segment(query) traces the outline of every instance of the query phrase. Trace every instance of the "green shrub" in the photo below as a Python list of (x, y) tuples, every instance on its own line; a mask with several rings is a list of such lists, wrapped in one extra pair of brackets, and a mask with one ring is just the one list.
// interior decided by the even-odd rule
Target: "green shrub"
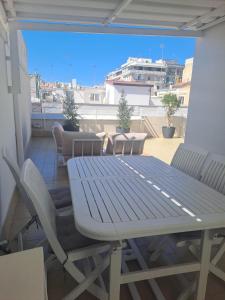
[(121, 96), (119, 101), (118, 114), (117, 114), (119, 121), (119, 127), (126, 130), (130, 128), (131, 117), (134, 109), (133, 108), (128, 106), (127, 101), (124, 94), (124, 91), (122, 91)]
[(165, 108), (166, 110), (166, 114), (168, 123), (168, 127), (171, 127), (172, 123), (172, 118), (171, 118), (179, 108), (180, 106), (180, 102), (175, 94), (168, 93), (170, 94), (165, 94), (162, 100), (161, 99), (162, 104)]

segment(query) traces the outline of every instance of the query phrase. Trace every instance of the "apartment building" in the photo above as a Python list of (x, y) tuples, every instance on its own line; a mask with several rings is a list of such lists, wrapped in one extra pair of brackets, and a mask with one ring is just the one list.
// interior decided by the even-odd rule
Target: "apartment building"
[(145, 83), (152, 86), (156, 90), (162, 87), (164, 83), (164, 79), (166, 75), (166, 66), (163, 61), (153, 62), (152, 59), (146, 58), (139, 58), (129, 57), (126, 63), (122, 65), (119, 69), (112, 72), (107, 75), (107, 80), (126, 81), (135, 81)]

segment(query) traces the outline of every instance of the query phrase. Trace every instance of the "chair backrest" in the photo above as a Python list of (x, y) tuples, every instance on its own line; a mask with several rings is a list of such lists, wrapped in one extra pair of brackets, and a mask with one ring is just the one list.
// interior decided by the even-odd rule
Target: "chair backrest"
[(201, 173), (200, 181), (212, 188), (225, 195), (225, 156), (210, 153), (207, 158), (203, 166)]
[(192, 145), (182, 144), (184, 143), (180, 144), (172, 160), (171, 165), (172, 166), (195, 178), (200, 180), (201, 172), (202, 168), (208, 154), (208, 152), (201, 148)]
[(31, 216), (31, 217), (35, 217), (37, 215), (34, 207), (31, 202), (27, 199), (27, 196), (22, 185), (21, 186), (20, 177), (20, 173), (21, 173), (20, 169), (18, 165), (15, 161), (10, 155), (8, 150), (5, 147), (2, 151), (2, 156), (7, 165), (10, 170), (20, 194), (20, 198), (23, 202), (26, 208), (29, 212)]
[(102, 152), (104, 140), (98, 137), (95, 138), (97, 139), (74, 139), (72, 143), (72, 157), (77, 156), (98, 156), (102, 154)]
[[(65, 131), (62, 133), (63, 141), (62, 152), (64, 159), (68, 159), (72, 157), (73, 155), (73, 148), (74, 150), (74, 156), (82, 156), (82, 152), (84, 153), (83, 155), (91, 155), (92, 153), (92, 144), (92, 140), (97, 142), (94, 146), (94, 155), (100, 155), (102, 149), (103, 139), (92, 132), (69, 132)], [(86, 140), (88, 142), (81, 143), (81, 142)], [(80, 144), (79, 142), (80, 139)], [(83, 146), (83, 151), (82, 149)]]
[(144, 144), (146, 139), (147, 135), (146, 133), (129, 133), (125, 134), (117, 134), (111, 135), (109, 136), (108, 141), (106, 152), (108, 154), (137, 154), (139, 155), (143, 153)]
[(61, 124), (57, 122), (56, 121), (53, 125), (52, 130), (52, 134), (56, 145), (57, 151), (62, 150), (62, 144), (63, 142), (62, 133), (64, 130)]
[(46, 185), (38, 169), (30, 159), (27, 159), (24, 163), (21, 174), (21, 183), (26, 193), (29, 200), (34, 207), (38, 216), (40, 222), (51, 247), (54, 252), (61, 263), (65, 261), (67, 257), (57, 238), (56, 229), (56, 210), (53, 202), (49, 193)]

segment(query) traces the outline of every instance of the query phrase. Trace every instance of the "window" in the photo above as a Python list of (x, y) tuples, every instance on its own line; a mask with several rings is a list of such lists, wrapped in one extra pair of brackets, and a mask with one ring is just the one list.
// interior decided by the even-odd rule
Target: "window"
[(181, 105), (185, 104), (184, 103), (184, 96), (179, 96), (178, 99), (179, 100)]
[(138, 75), (137, 78), (137, 80), (141, 80), (142, 79), (141, 75)]
[(98, 102), (100, 98), (99, 95), (99, 94), (92, 93), (91, 95), (90, 93), (90, 100), (93, 101)]

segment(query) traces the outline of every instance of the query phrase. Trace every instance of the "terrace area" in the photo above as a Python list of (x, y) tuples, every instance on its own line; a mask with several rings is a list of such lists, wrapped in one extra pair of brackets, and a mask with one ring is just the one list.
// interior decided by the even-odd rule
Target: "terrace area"
[[(42, 291), (42, 297), (36, 300), (59, 300), (90, 299), (117, 300), (121, 299), (180, 300), (190, 299), (205, 300), (221, 300), (225, 298), (225, 234), (225, 140), (224, 136), (225, 120), (225, 58), (225, 0), (188, 0), (184, 3), (178, 0), (93, 0), (63, 0), (0, 0), (0, 165), (0, 296), (0, 300), (35, 300), (34, 290)], [(131, 131), (139, 133), (146, 131), (152, 138), (146, 139), (142, 155), (135, 155), (79, 157), (68, 161), (64, 166), (58, 166), (55, 143), (49, 132), (55, 120), (50, 120), (45, 116), (31, 116), (29, 83), (26, 47), (22, 34), (24, 30), (72, 32), (95, 34), (110, 34), (181, 37), (196, 37), (196, 45), (188, 117), (176, 116), (180, 130), (174, 139), (164, 139), (158, 136), (162, 126), (154, 119), (157, 130), (152, 132), (152, 119), (143, 119), (145, 110), (151, 113), (151, 108), (136, 109)], [(112, 123), (96, 118), (82, 118), (81, 131), (108, 132), (115, 131), (115, 119)], [(69, 204), (59, 207), (53, 196), (49, 196), (48, 190), (66, 188)], [(28, 249), (38, 248), (40, 256), (31, 258), (23, 248)], [(72, 242), (75, 234), (75, 246), (66, 248), (66, 239)], [(16, 258), (12, 270), (7, 270), (12, 256)], [(187, 293), (178, 299), (178, 295), (187, 288)], [(20, 254), (29, 259), (24, 264)], [(36, 265), (36, 272), (31, 272), (29, 268)], [(150, 261), (156, 253), (158, 259)], [(38, 130), (39, 123), (43, 125), (42, 130)], [(16, 234), (9, 232), (13, 226)], [(16, 296), (7, 296), (14, 291)], [(134, 250), (134, 239), (138, 247)], [(71, 295), (65, 296), (75, 287)], [(48, 242), (41, 240), (46, 237)], [(149, 249), (151, 242), (154, 247)], [(31, 158), (34, 164), (26, 158)], [(62, 195), (59, 200), (65, 200)], [(82, 266), (81, 261), (87, 263)]]
[[(54, 140), (49, 137), (34, 137), (31, 141), (28, 152), (28, 156), (33, 160), (40, 171), (49, 189), (60, 188), (64, 188), (69, 186), (68, 176), (66, 167), (57, 168), (57, 161)], [(48, 284), (48, 294), (49, 300), (60, 300), (70, 291), (74, 284), (74, 280), (65, 272), (60, 264), (55, 264), (49, 272), (47, 280)], [(171, 161), (180, 143), (183, 143), (183, 138), (166, 139), (160, 138), (152, 138), (146, 140), (143, 153), (145, 156), (152, 155), (169, 164)], [(171, 238), (170, 244), (165, 247), (164, 255), (154, 265), (161, 265), (169, 259), (171, 261), (180, 261), (180, 259), (188, 260), (191, 259), (190, 253), (186, 250), (182, 248), (178, 250), (174, 242)], [(172, 300), (177, 299), (182, 290), (181, 286), (177, 285), (177, 279), (174, 277), (164, 277), (157, 280), (159, 286), (167, 300)], [(205, 300), (211, 300), (214, 296), (218, 300), (223, 300), (225, 296), (225, 284), (211, 273), (209, 276), (207, 291)], [(32, 248), (37, 241), (42, 239), (44, 235), (40, 228), (37, 233), (36, 226), (29, 229), (24, 237), (24, 242), (25, 248)], [(136, 284), (142, 299), (156, 300), (156, 299), (145, 280)], [(148, 260), (149, 252), (147, 251), (149, 239), (139, 239), (138, 244), (141, 251), (147, 262)], [(130, 293), (127, 285), (123, 285), (121, 289), (121, 300), (128, 300), (133, 299)], [(79, 297), (80, 300), (91, 300), (95, 298), (86, 292)], [(137, 263), (133, 260), (130, 264), (130, 268), (133, 270), (139, 269)], [(192, 281), (194, 275), (190, 275), (189, 280)], [(220, 263), (222, 265), (225, 263), (223, 259)], [(186, 284), (190, 282), (188, 280)]]

